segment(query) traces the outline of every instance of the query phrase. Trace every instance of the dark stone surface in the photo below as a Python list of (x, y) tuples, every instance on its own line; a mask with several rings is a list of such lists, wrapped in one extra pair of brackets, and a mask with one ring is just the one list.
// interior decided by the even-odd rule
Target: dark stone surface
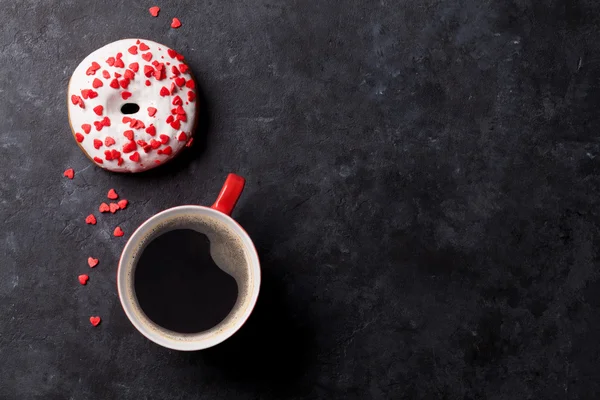
[[(159, 19), (149, 17), (150, 1), (3, 1), (0, 16), (0, 246), (0, 399), (597, 399), (600, 395), (600, 285), (598, 269), (600, 162), (600, 91), (600, 5), (594, 0), (330, 1), (181, 1), (163, 5)], [(254, 238), (263, 262), (264, 284), (257, 308), (246, 326), (227, 343), (201, 353), (180, 353), (160, 348), (138, 334), (123, 313), (115, 290), (117, 257), (130, 233), (144, 220), (159, 210), (186, 203), (210, 204), (230, 170), (247, 177), (247, 188), (234, 215)], [(149, 173), (131, 176), (108, 173), (90, 165), (70, 136), (65, 106), (67, 81), (79, 61), (94, 49), (117, 39), (139, 36), (167, 44), (185, 53), (204, 91), (207, 112), (200, 145), (177, 162)], [(82, 223), (112, 186), (132, 202), (128, 211), (100, 217), (97, 227)], [(77, 274), (88, 272), (87, 255), (101, 258), (86, 288), (77, 284)], [(171, 17), (180, 17), (184, 27), (175, 31), (168, 27)], [(117, 223), (127, 232), (120, 240), (109, 234)], [(67, 166), (77, 170), (73, 182), (61, 176)], [(104, 321), (93, 329), (87, 318), (97, 313)]]

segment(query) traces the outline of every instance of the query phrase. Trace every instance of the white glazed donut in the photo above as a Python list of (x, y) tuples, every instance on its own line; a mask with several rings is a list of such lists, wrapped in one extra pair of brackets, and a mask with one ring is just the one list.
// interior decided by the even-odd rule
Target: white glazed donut
[(148, 40), (134, 39), (124, 39), (109, 44), (88, 55), (75, 70), (70, 80), (68, 92), (68, 107), (70, 124), (76, 141), (89, 158), (102, 168), (117, 172), (140, 172), (161, 165), (175, 156), (186, 146), (191, 145), (197, 114), (195, 82), (181, 55), (168, 47)]

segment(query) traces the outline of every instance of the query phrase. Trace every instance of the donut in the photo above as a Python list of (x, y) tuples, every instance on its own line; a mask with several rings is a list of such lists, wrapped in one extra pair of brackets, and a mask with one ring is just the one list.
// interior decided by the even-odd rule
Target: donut
[(68, 105), (69, 121), (73, 136), (81, 149), (99, 167), (116, 172), (141, 172), (161, 165), (172, 159), (183, 149), (191, 144), (198, 113), (195, 84), (189, 68), (181, 54), (159, 43), (141, 39), (124, 39), (109, 44), (88, 55), (76, 68), (69, 82), (68, 95)]

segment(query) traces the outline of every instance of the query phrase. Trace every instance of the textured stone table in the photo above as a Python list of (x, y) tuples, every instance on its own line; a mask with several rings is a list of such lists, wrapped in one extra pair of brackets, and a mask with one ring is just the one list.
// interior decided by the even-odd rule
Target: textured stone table
[[(150, 1), (114, 1), (2, 0), (0, 18), (0, 177), (0, 399), (580, 399), (600, 397), (600, 285), (598, 269), (600, 161), (600, 32), (600, 6), (595, 1), (348, 1), (181, 1), (163, 4), (159, 19), (149, 16)], [(247, 188), (234, 214), (254, 239), (263, 262), (264, 283), (257, 307), (247, 325), (226, 344), (201, 353), (180, 353), (160, 348), (139, 335), (124, 315), (115, 291), (116, 263), (126, 239), (141, 222), (158, 211), (181, 204), (210, 204), (231, 170), (247, 177)], [(118, 176), (91, 166), (70, 136), (65, 104), (68, 79), (79, 61), (95, 48), (124, 37), (141, 37), (161, 42), (185, 53), (203, 91), (205, 111), (196, 146), (176, 162), (146, 174)], [(96, 227), (83, 224), (84, 217), (97, 207), (111, 187), (130, 201), (128, 210), (100, 218)], [(89, 254), (102, 260), (91, 273), (85, 262)], [(171, 17), (179, 17), (184, 25), (178, 31), (169, 28)], [(123, 239), (110, 236), (117, 223), (126, 231)], [(77, 274), (90, 272), (88, 286), (79, 286)], [(72, 182), (61, 175), (69, 166), (77, 172)], [(87, 319), (98, 314), (104, 321), (94, 329)]]

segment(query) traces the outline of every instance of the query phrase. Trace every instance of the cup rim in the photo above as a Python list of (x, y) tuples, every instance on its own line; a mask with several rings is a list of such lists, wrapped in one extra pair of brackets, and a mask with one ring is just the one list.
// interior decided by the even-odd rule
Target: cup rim
[[(247, 320), (255, 307), (260, 289), (261, 279), (261, 269), (257, 251), (252, 240), (242, 226), (230, 216), (212, 208), (198, 205), (183, 205), (167, 209), (155, 214), (146, 220), (136, 229), (128, 240), (120, 256), (117, 272), (117, 289), (120, 302), (127, 317), (137, 330), (148, 339), (159, 345), (170, 349), (184, 351), (196, 351), (212, 347), (226, 340), (239, 330)], [(125, 291), (124, 258), (133, 251), (134, 244), (143, 231), (164, 216), (182, 210), (197, 213), (198, 211), (215, 217), (230, 226), (250, 251), (250, 268), (254, 270), (254, 278), (246, 309), (242, 315), (231, 325), (208, 337), (198, 340), (177, 340), (163, 336), (157, 332), (146, 327), (143, 322), (154, 324), (148, 317), (140, 315), (133, 311), (131, 301), (123, 295)]]

